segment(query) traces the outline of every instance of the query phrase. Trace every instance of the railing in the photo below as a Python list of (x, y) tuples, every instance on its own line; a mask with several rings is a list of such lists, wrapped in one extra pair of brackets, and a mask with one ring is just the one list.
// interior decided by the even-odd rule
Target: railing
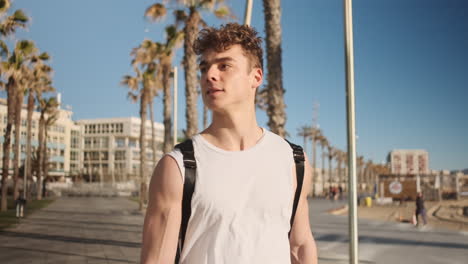
[(138, 190), (137, 185), (134, 181), (130, 181), (126, 182), (121, 182), (113, 184), (111, 183), (70, 183), (72, 182), (66, 183), (55, 182), (53, 183), (47, 183), (47, 189), (53, 193), (58, 196), (81, 197), (108, 197), (129, 196), (136, 195)]

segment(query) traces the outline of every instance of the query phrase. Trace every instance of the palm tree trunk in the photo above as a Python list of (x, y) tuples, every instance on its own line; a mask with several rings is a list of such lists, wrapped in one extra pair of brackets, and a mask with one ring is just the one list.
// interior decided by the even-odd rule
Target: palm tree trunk
[(313, 138), (312, 140), (312, 169), (311, 173), (312, 183), (312, 195), (314, 195), (314, 184), (316, 180), (315, 178), (316, 176), (315, 174), (316, 170), (316, 142)]
[(164, 135), (163, 152), (165, 153), (169, 152), (172, 148), (172, 138), (171, 134), (172, 128), (172, 117), (171, 119), (172, 112), (172, 108), (171, 85), (171, 77), (170, 79), (172, 64), (172, 53), (168, 56), (164, 56), (162, 60), (163, 82), (163, 113)]
[(144, 172), (145, 172), (146, 146), (145, 142), (146, 122), (146, 110), (147, 102), (146, 98), (147, 94), (145, 90), (141, 95), (140, 110), (140, 116), (141, 120), (140, 131), (140, 137), (139, 141), (140, 147), (140, 179), (141, 183), (140, 186), (140, 190), (139, 211), (143, 210), (143, 203), (146, 197), (146, 178)]
[(148, 105), (150, 110), (151, 128), (151, 141), (152, 153), (153, 167), (157, 166), (156, 165), (156, 144), (155, 140), (156, 140), (154, 124), (154, 102), (153, 98), (150, 98)]
[(3, 146), (3, 157), (2, 178), (1, 199), (1, 210), (2, 212), (7, 210), (7, 180), (9, 173), (10, 150), (11, 140), (11, 135), (12, 127), (14, 122), (15, 110), (15, 102), (16, 104), (15, 96), (14, 79), (10, 78), (6, 88), (7, 92), (7, 125), (5, 130)]
[(322, 192), (323, 192), (325, 180), (325, 156), (324, 147), (325, 146), (321, 145), (321, 151), (322, 157), (321, 155), (322, 165), (321, 176), (322, 188)]
[(185, 35), (184, 40), (184, 61), (186, 94), (186, 119), (187, 125), (185, 133), (186, 138), (189, 138), (198, 132), (197, 96), (198, 98), (197, 85), (197, 72), (196, 74), (197, 66), (196, 55), (193, 50), (192, 47), (198, 32), (198, 27), (200, 20), (200, 16), (193, 5), (190, 9), (189, 16), (185, 25), (184, 31)]
[(328, 175), (329, 179), (328, 179), (331, 186), (332, 178), (332, 155), (331, 155), (329, 150), (328, 159), (328, 167), (329, 165)]
[(304, 152), (307, 153), (307, 137), (305, 134), (303, 137), (303, 144)]
[(14, 154), (13, 165), (14, 193), (13, 199), (16, 200), (19, 196), (19, 166), (21, 154), (21, 114), (24, 95), (22, 90), (18, 90), (16, 94), (16, 98), (15, 123), (15, 139), (13, 151)]
[[(27, 132), (26, 151), (25, 174), (25, 180), (29, 180), (28, 181), (32, 180), (32, 174), (31, 176), (32, 168), (32, 149), (31, 145), (32, 139), (32, 117), (34, 109), (34, 100), (35, 92), (33, 89), (29, 89), (28, 101), (27, 108)], [(29, 200), (31, 194), (31, 190), (28, 188), (27, 192), (25, 194), (26, 199)]]
[(267, 81), (267, 114), (269, 118), (268, 125), (271, 131), (283, 137), (285, 136), (286, 132), (284, 127), (286, 122), (286, 118), (284, 98), (284, 91), (282, 81), (282, 72), (281, 27), (281, 23), (280, 19), (281, 15), (280, 0), (263, 0), (265, 20), (266, 43), (267, 61), (267, 68), (268, 72)]
[(38, 136), (39, 144), (37, 152), (38, 165), (37, 176), (37, 200), (41, 200), (42, 198), (42, 192), (41, 194), (42, 189), (43, 169), (44, 164), (43, 163), (43, 159), (44, 139), (44, 134), (45, 120), (43, 111), (42, 111), (40, 116), (39, 123), (39, 134)]
[(41, 154), (42, 160), (42, 165), (43, 173), (42, 171), (43, 178), (41, 182), (41, 188), (40, 193), (41, 191), (41, 197), (44, 197), (45, 193), (42, 192), (44, 190), (46, 182), (48, 178), (49, 166), (49, 159), (47, 143), (48, 133), (48, 124), (47, 119), (44, 123), (44, 134), (43, 141), (42, 156)]

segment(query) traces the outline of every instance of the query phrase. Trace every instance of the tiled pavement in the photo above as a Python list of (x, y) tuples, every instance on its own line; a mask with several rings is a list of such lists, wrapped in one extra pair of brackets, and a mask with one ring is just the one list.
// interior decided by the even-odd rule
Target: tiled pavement
[(125, 198), (65, 197), (58, 199), (48, 207), (31, 215), (14, 228), (0, 232), (0, 262), (9, 264), (38, 263), (97, 263), (138, 263), (140, 250), (143, 219), (143, 214), (137, 210), (137, 204)]

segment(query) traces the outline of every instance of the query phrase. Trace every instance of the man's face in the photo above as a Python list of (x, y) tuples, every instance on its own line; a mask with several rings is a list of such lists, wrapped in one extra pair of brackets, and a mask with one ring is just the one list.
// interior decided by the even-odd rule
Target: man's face
[(221, 111), (239, 107), (243, 107), (254, 104), (256, 88), (261, 84), (263, 76), (261, 69), (251, 67), (248, 59), (244, 54), (241, 45), (233, 45), (227, 51), (217, 52), (213, 50), (208, 50), (202, 54), (200, 61), (201, 83), (203, 101), (207, 107), (214, 111)]

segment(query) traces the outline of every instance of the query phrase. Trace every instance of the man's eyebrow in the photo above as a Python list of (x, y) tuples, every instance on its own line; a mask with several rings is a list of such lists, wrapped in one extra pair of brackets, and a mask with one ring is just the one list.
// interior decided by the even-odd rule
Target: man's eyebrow
[[(227, 56), (228, 57), (222, 57), (214, 59), (211, 62), (210, 60), (210, 64), (218, 63), (223, 62), (231, 62), (236, 60), (231, 57)], [(205, 60), (201, 60), (199, 64), (199, 67), (206, 66), (208, 63), (209, 62)]]

